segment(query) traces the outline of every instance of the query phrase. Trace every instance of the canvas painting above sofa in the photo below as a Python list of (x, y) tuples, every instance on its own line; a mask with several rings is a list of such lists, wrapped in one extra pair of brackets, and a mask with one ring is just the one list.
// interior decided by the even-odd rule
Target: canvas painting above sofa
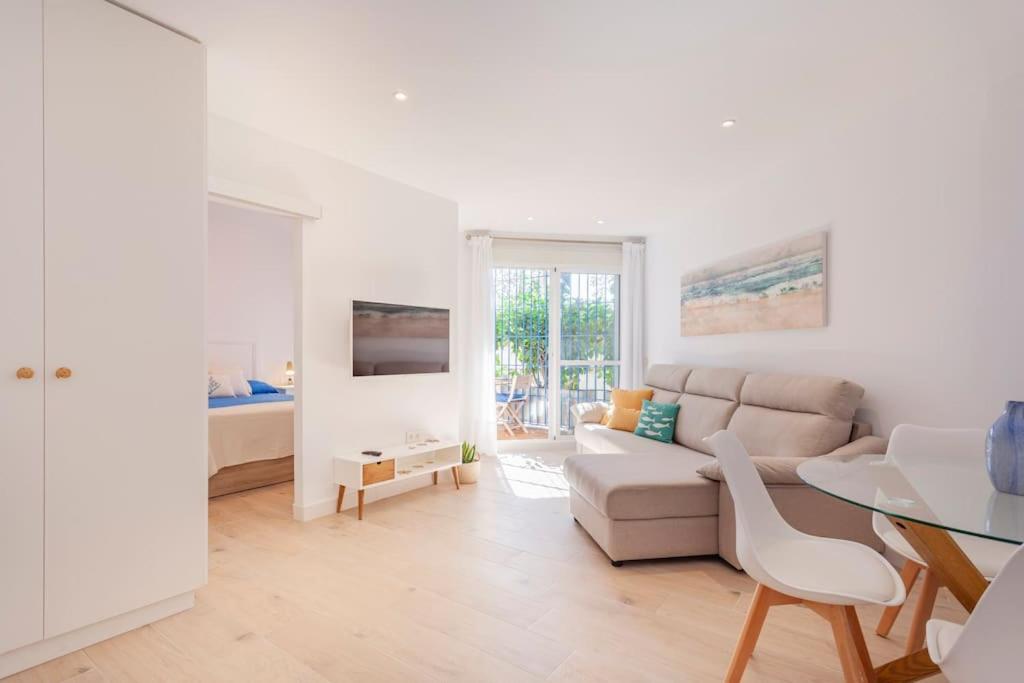
[(713, 265), (684, 274), (681, 279), (680, 312), (680, 334), (686, 336), (821, 327), (826, 326), (828, 232), (821, 231), (730, 257)]
[(886, 441), (870, 435), (871, 426), (853, 421), (865, 389), (841, 378), (758, 373), (728, 368), (695, 368), (678, 365), (653, 365), (647, 371), (644, 384), (653, 390), (653, 401), (680, 404), (673, 442), (664, 443), (600, 425), (602, 407), (591, 404), (574, 407), (577, 453), (565, 461), (565, 474), (570, 486), (570, 510), (615, 564), (628, 560), (718, 554), (737, 568), (735, 518), (729, 489), (704, 438), (723, 428), (734, 432), (743, 441), (782, 516), (795, 527), (809, 534), (851, 539), (881, 550), (881, 545), (872, 530), (870, 513), (836, 500), (805, 485), (796, 474), (796, 466), (805, 459), (829, 453), (884, 453)]

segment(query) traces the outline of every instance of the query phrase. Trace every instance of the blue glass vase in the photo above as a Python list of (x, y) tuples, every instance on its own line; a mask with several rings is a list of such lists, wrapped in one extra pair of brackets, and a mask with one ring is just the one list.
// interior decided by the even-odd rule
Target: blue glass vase
[(986, 443), (986, 463), (990, 479), (997, 490), (1004, 493), (1024, 496), (1024, 401), (1009, 401), (1003, 413), (993, 424), (988, 433)]

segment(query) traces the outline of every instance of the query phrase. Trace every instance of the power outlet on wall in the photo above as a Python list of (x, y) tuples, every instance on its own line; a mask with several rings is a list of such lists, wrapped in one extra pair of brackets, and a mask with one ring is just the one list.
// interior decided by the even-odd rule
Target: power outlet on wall
[(423, 439), (421, 433), (414, 431), (408, 431), (405, 435), (405, 442), (408, 444), (417, 443)]

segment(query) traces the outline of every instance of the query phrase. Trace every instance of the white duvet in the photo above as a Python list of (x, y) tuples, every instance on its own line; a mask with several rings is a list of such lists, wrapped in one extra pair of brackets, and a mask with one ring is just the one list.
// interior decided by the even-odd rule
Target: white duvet
[(275, 459), (294, 455), (294, 402), (284, 402), (264, 403), (209, 409), (208, 466), (211, 477), (223, 468), (255, 461)]

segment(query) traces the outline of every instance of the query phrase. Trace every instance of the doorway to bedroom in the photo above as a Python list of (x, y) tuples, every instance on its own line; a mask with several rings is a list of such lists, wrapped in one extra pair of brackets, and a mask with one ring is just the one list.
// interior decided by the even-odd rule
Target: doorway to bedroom
[(295, 480), (295, 399), (297, 364), (295, 349), (296, 298), (299, 269), (298, 248), (302, 224), (300, 218), (234, 204), (210, 201), (208, 215), (207, 334), (209, 452), (208, 487), (211, 498)]

